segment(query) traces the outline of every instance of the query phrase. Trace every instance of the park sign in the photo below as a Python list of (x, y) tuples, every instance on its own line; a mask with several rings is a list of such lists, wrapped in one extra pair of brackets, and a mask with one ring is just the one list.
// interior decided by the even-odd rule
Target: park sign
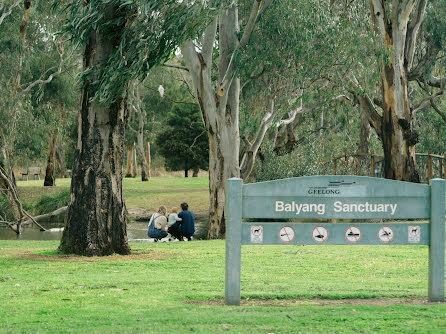
[[(311, 176), (248, 184), (243, 184), (240, 178), (227, 179), (226, 206), (226, 257), (225, 300), (227, 305), (239, 305), (240, 296), (241, 245), (269, 245), (273, 244), (318, 245), (429, 245), (429, 273), (428, 292), (430, 301), (444, 301), (445, 181), (441, 179), (432, 179), (430, 185), (411, 183), (377, 178), (353, 176)], [(414, 221), (407, 223), (372, 223), (368, 222), (340, 223), (329, 223), (327, 219), (384, 219), (388, 220), (409, 219), (427, 219), (429, 223)], [(289, 219), (321, 219), (316, 222), (289, 222)], [(255, 219), (274, 219), (274, 222), (255, 222)], [(250, 222), (243, 222), (243, 218), (248, 218)]]

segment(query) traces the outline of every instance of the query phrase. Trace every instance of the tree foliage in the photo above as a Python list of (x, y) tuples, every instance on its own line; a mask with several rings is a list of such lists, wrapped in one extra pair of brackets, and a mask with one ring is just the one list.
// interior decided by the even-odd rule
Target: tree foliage
[[(70, 18), (65, 27), (65, 31), (69, 33), (72, 39), (84, 45), (86, 44), (92, 31), (98, 31), (111, 38), (116, 37), (117, 26), (126, 25), (123, 35), (119, 37), (119, 45), (113, 52), (111, 56), (106, 59), (98, 66), (85, 70), (82, 74), (82, 80), (94, 79), (90, 88), (92, 94), (100, 103), (111, 103), (118, 97), (123, 95), (127, 86), (121, 84), (136, 78), (143, 81), (151, 68), (167, 60), (172, 57), (176, 48), (185, 40), (192, 37), (205, 24), (207, 17), (216, 10), (213, 1), (204, 3), (193, 1), (152, 0), (91, 0), (87, 2), (81, 0), (71, 1), (65, 9), (69, 12)], [(116, 16), (113, 20), (107, 21), (102, 13), (103, 6), (118, 6), (121, 14)]]
[(164, 156), (166, 167), (172, 171), (184, 170), (187, 175), (187, 170), (207, 169), (209, 163), (208, 142), (206, 133), (198, 106), (189, 104), (175, 104), (168, 115), (167, 124), (167, 128), (158, 135), (156, 143), (159, 148), (160, 153)]

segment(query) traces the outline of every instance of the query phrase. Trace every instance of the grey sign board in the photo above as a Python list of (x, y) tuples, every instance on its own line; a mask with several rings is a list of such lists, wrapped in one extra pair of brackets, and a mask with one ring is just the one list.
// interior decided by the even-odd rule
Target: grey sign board
[[(311, 176), (242, 185), (242, 179), (229, 179), (227, 183), (226, 204), (226, 255), (225, 300), (227, 305), (239, 305), (240, 296), (241, 245), (255, 244), (264, 245), (279, 244), (302, 245), (429, 245), (429, 276), (428, 289), (430, 301), (444, 301), (444, 251), (445, 181), (440, 179), (431, 180), (431, 185), (417, 184), (376, 178), (352, 176)], [(406, 223), (328, 223), (326, 220), (331, 218), (358, 219), (430, 219), (429, 223), (412, 222)], [(271, 223), (257, 222), (242, 222), (243, 218), (306, 219), (320, 218), (321, 222), (301, 223), (280, 221)]]

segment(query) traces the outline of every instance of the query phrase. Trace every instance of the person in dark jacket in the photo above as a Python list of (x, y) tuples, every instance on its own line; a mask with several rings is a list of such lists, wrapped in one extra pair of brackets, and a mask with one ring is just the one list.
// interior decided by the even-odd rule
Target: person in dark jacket
[(195, 216), (192, 212), (188, 210), (188, 204), (184, 202), (180, 204), (182, 211), (177, 216), (183, 220), (177, 221), (168, 228), (168, 232), (173, 236), (179, 240), (183, 242), (183, 237), (187, 238), (189, 241), (193, 235), (195, 231)]

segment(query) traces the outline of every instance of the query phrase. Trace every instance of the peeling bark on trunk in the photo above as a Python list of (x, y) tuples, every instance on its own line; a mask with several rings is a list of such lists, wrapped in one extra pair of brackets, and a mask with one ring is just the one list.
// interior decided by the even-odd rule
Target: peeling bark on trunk
[[(383, 113), (380, 124), (372, 124), (377, 131), (381, 139), (384, 152), (384, 174), (385, 178), (415, 182), (420, 182), (415, 159), (415, 145), (418, 141), (418, 135), (414, 128), (414, 118), (410, 109), (408, 90), (408, 73), (412, 64), (414, 50), (419, 27), (424, 17), (426, 5), (426, 0), (410, 1), (393, 0), (390, 9), (383, 7), (382, 0), (370, 0), (372, 20), (376, 30), (381, 36), (388, 57), (379, 64), (381, 73), (383, 104)], [(411, 13), (413, 14), (410, 22)]]
[[(223, 238), (225, 235), (225, 216), (224, 212), (226, 179), (240, 176), (239, 155), (240, 145), (239, 116), (240, 80), (233, 68), (233, 60), (235, 52), (246, 45), (261, 11), (266, 9), (270, 3), (256, 0), (252, 2), (251, 12), (240, 41), (238, 37), (240, 33), (237, 5), (234, 1), (229, 7), (222, 9), (218, 16), (208, 26), (203, 35), (201, 52), (197, 52), (193, 42), (189, 41), (184, 44), (181, 49), (192, 80), (208, 136), (209, 144), (209, 187), (210, 199), (209, 212), (210, 218), (208, 232), (208, 239)], [(213, 51), (218, 24), (219, 32), (218, 49), (219, 53), (218, 62), (218, 77), (217, 92), (213, 92), (215, 85), (212, 81)], [(258, 10), (262, 4), (262, 9)]]
[(240, 177), (239, 162), (239, 149), (240, 145), (239, 126), (239, 103), (240, 83), (239, 78), (235, 77), (228, 81), (223, 80), (230, 67), (231, 52), (235, 49), (238, 42), (237, 36), (238, 30), (238, 18), (237, 9), (234, 5), (220, 13), (219, 19), (220, 35), (218, 74), (220, 83), (225, 81), (226, 85), (215, 94), (211, 77), (212, 59), (212, 52), (217, 26), (217, 18), (208, 26), (203, 37), (203, 50), (201, 54), (196, 52), (192, 41), (187, 42), (182, 48), (186, 63), (190, 71), (194, 88), (197, 92), (198, 100), (208, 135), (209, 145), (209, 183), (210, 201), (209, 210), (210, 218), (208, 232), (208, 239), (222, 238), (225, 234), (225, 219), (224, 215), (226, 179), (234, 177)]
[(405, 70), (401, 67), (397, 68), (394, 66), (385, 66), (383, 78), (383, 106), (382, 131), (382, 143), (384, 154), (384, 176), (389, 179), (402, 180), (413, 182), (421, 182), (417, 170), (415, 156), (415, 145), (418, 141), (418, 133), (414, 130), (413, 119), (410, 111), (408, 93), (408, 84)]
[[(115, 253), (122, 254), (130, 254), (126, 230), (125, 207), (122, 190), (123, 145), (125, 126), (124, 97), (119, 97), (108, 107), (96, 104), (91, 99), (90, 92), (92, 79), (84, 82), (83, 90), (82, 105), (79, 117), (78, 143), (76, 148), (71, 187), (71, 196), (68, 208), (67, 224), (62, 237), (60, 248), (64, 253), (72, 253), (90, 256), (103, 256)], [(124, 28), (124, 21), (120, 29), (116, 27), (114, 38), (104, 35), (97, 31), (91, 33), (84, 52), (84, 68), (88, 69), (94, 66), (98, 66), (109, 57), (119, 43), (120, 33)], [(119, 11), (118, 7), (104, 5), (103, 15), (106, 19), (113, 20)]]
[(46, 171), (45, 175), (44, 186), (55, 186), (55, 168), (56, 146), (56, 137), (57, 136), (53, 135), (50, 141), (49, 152), (47, 163)]

